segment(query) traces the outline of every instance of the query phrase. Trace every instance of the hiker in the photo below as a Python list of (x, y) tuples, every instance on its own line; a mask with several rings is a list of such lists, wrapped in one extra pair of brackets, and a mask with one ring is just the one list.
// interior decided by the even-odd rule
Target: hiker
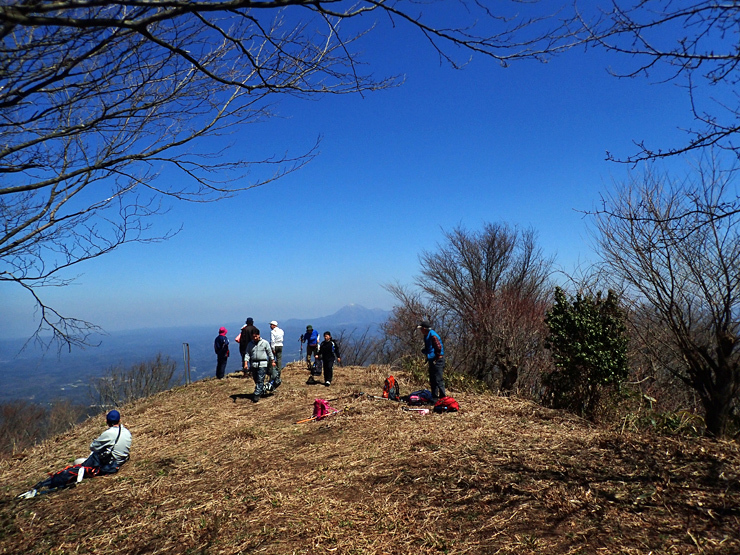
[[(241, 361), (245, 360), (246, 349), (249, 342), (251, 341), (253, 333), (256, 328), (253, 323), (253, 318), (250, 317), (246, 319), (246, 323), (242, 327), (239, 334), (235, 339), (239, 346)], [(243, 365), (244, 378), (248, 375), (249, 370), (247, 366)]]
[(260, 337), (260, 330), (255, 328), (252, 336), (252, 340), (248, 343), (244, 360), (245, 367), (250, 369), (255, 383), (255, 387), (252, 400), (256, 404), (264, 392), (264, 381), (269, 362), (271, 369), (271, 380), (268, 392), (273, 390), (280, 385), (279, 376), (276, 375), (274, 355), (268, 342)]
[(216, 375), (217, 379), (223, 379), (225, 375), (225, 372), (229, 355), (229, 342), (226, 336), (228, 332), (225, 327), (220, 327), (218, 336), (214, 341), (214, 350), (217, 356)]
[(325, 381), (324, 386), (329, 387), (333, 378), (333, 367), (335, 359), (341, 364), (341, 358), (338, 345), (333, 339), (330, 332), (326, 331), (324, 334), (324, 341), (319, 345), (318, 356), (322, 361), (324, 377)]
[(284, 336), (284, 331), (278, 327), (278, 321), (271, 321), (269, 325), (271, 329), (271, 336), (270, 343), (276, 362), (276, 367), (279, 377), (282, 367), (282, 355)]
[(431, 328), (431, 324), (427, 321), (423, 319), (417, 327), (421, 332), (424, 339), (424, 346), (422, 352), (427, 358), (430, 387), (434, 401), (446, 396), (443, 374), (444, 364), (444, 348), (440, 336)]
[(30, 490), (18, 496), (20, 498), (28, 498), (35, 497), (41, 488), (55, 488), (67, 486), (83, 478), (116, 473), (123, 464), (128, 460), (132, 441), (131, 433), (120, 422), (120, 413), (116, 410), (111, 410), (106, 416), (106, 422), (109, 427), (91, 443), (90, 448), (91, 452), (87, 459), (77, 459), (74, 466), (68, 467), (39, 482)]
[(311, 325), (307, 325), (306, 329), (306, 333), (300, 337), (301, 344), (306, 343), (306, 358), (308, 369), (311, 370), (312, 366), (311, 360), (316, 356), (318, 349), (318, 332), (315, 331)]

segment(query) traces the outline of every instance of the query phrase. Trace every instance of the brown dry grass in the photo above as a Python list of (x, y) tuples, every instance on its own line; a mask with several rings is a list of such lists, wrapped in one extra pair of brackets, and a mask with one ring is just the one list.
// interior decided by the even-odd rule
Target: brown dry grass
[[(252, 392), (252, 385), (243, 379), (209, 380), (167, 392), (123, 408), (124, 421), (135, 436), (131, 460), (117, 475), (85, 481), (79, 487), (23, 501), (12, 498), (44, 475), (85, 454), (88, 443), (103, 427), (99, 417), (26, 452), (23, 458), (0, 463), (0, 553), (402, 554), (463, 553), (636, 554), (740, 553), (740, 454), (737, 443), (629, 435), (602, 429), (564, 413), (548, 410), (526, 401), (482, 395), (455, 394), (463, 411), (455, 414), (421, 416), (402, 411), (397, 403), (354, 396), (362, 390), (378, 394), (388, 370), (384, 368), (338, 368), (332, 389), (304, 385), (306, 375), (296, 364), (284, 372), (285, 383), (276, 395), (257, 404), (230, 395)], [(340, 398), (330, 404), (345, 411), (324, 421), (295, 425), (296, 421), (311, 415), (313, 398)], [(407, 377), (401, 376), (402, 392), (410, 392)]]

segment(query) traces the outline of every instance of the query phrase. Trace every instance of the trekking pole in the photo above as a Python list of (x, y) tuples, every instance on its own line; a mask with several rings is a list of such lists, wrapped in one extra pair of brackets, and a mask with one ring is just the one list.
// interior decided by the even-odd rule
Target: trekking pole
[(310, 418), (304, 419), (296, 422), (295, 424), (298, 424), (308, 422), (314, 420), (331, 416), (336, 414), (342, 411), (343, 409), (339, 410), (336, 410), (332, 412), (319, 416), (314, 416)]
[(377, 399), (389, 401), (394, 401), (394, 399), (392, 399), (385, 397), (370, 394), (363, 392), (361, 392), (357, 395), (360, 396), (364, 395), (372, 399)]

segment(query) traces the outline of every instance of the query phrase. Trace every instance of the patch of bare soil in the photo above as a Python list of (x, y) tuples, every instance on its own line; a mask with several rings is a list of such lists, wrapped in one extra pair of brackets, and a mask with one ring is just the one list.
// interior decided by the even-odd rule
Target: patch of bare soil
[[(462, 553), (641, 554), (740, 553), (740, 454), (737, 443), (622, 434), (522, 400), (451, 392), (462, 406), (459, 413), (423, 416), (403, 411), (400, 404), (357, 393), (379, 394), (388, 368), (337, 368), (332, 388), (304, 384), (308, 374), (297, 363), (284, 370), (284, 383), (274, 396), (251, 403), (252, 382), (233, 375), (226, 380), (209, 380), (182, 387), (122, 408), (123, 420), (134, 436), (132, 458), (117, 475), (87, 480), (77, 487), (26, 500), (13, 498), (45, 475), (86, 454), (88, 443), (103, 429), (100, 417), (0, 464), (0, 553), (405, 554)], [(342, 413), (324, 420), (294, 424), (311, 415), (314, 398), (328, 399)], [(402, 394), (416, 389), (401, 375)]]

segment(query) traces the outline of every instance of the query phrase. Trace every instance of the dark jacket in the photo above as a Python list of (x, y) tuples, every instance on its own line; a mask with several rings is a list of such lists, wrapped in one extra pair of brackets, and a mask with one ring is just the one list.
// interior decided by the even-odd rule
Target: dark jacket
[(229, 357), (229, 343), (228, 338), (224, 335), (219, 335), (214, 342), (214, 350), (217, 355), (217, 359), (224, 359)]
[(319, 348), (318, 353), (323, 360), (330, 360), (336, 358), (341, 358), (338, 345), (333, 339), (329, 340), (325, 340), (321, 343)]
[(252, 324), (246, 326), (241, 329), (241, 334), (239, 343), (239, 347), (240, 353), (243, 359), (246, 352), (247, 346), (252, 340), (253, 333), (257, 328)]

